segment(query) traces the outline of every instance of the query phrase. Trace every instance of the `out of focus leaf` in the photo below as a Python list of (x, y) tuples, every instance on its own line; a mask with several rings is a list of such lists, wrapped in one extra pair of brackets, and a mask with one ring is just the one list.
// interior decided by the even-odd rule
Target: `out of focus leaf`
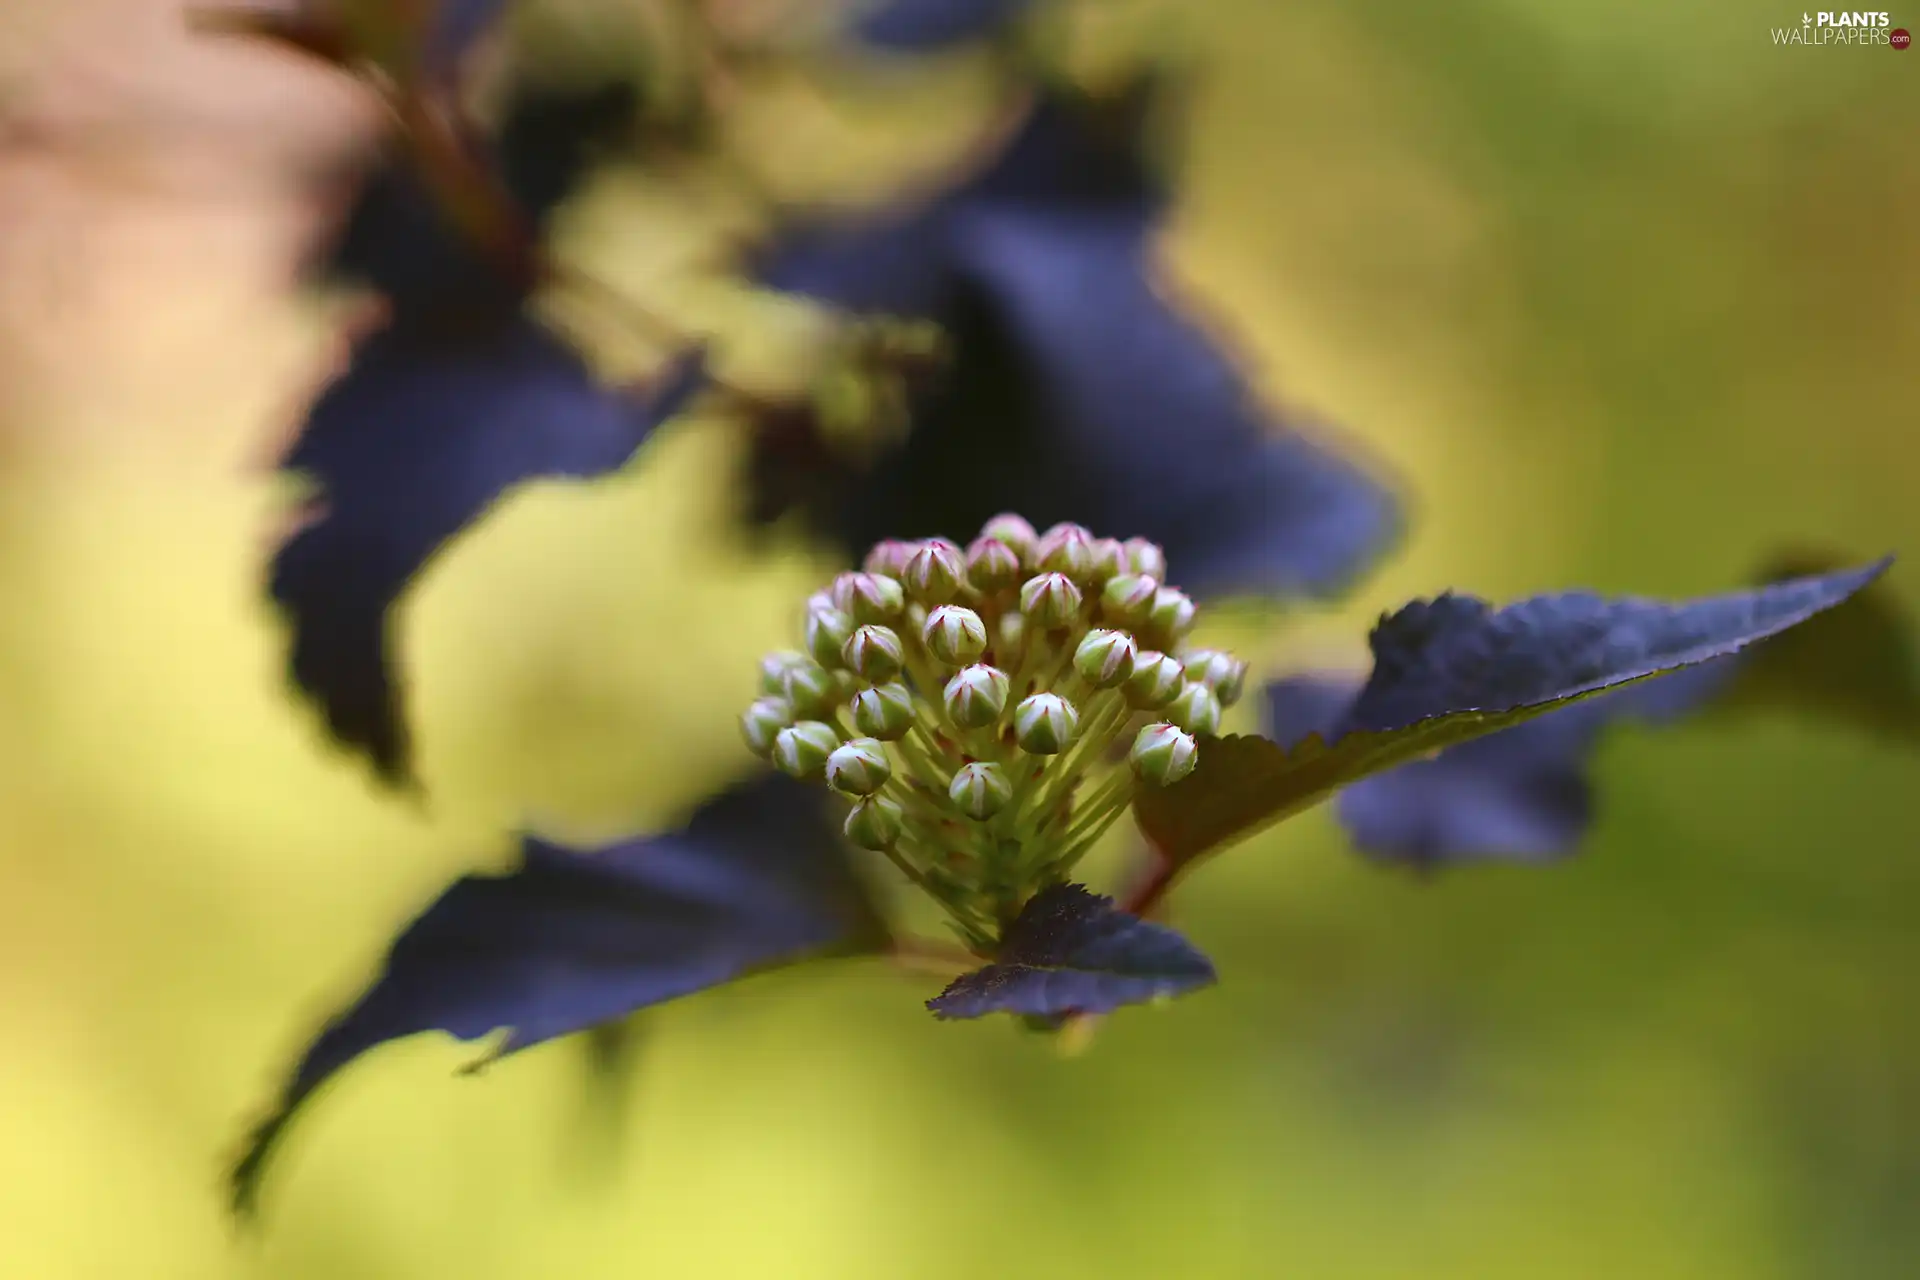
[[(696, 354), (680, 357), (645, 401), (597, 385), (575, 353), (523, 310), (538, 275), (531, 241), (519, 248), (478, 237), (441, 188), (399, 154), (368, 178), (324, 265), (327, 277), (373, 288), (387, 305), (386, 325), (357, 343), (347, 370), (323, 390), (283, 465), (316, 478), (323, 490), (324, 514), (280, 549), (268, 588), (293, 621), (291, 673), (296, 685), (318, 700), (337, 739), (367, 754), (383, 780), (411, 782), (407, 738), (386, 646), (387, 610), (436, 549), (514, 484), (543, 477), (593, 477), (618, 468), (701, 384), (704, 364)], [(490, 159), (498, 168), (470, 172), (499, 179), (501, 195), (531, 236), (578, 182), (598, 150), (632, 111), (632, 89), (622, 85), (545, 87), (524, 81), (513, 88)]]
[(1169, 866), (1177, 870), (1230, 842), (1316, 803), (1341, 787), (1431, 753), (1528, 721), (1556, 708), (1639, 680), (1722, 658), (1833, 607), (1882, 574), (1891, 559), (1864, 567), (1681, 604), (1627, 598), (1610, 600), (1586, 593), (1536, 597), (1497, 611), (1479, 599), (1450, 595), (1410, 604), (1379, 622), (1371, 637), (1374, 671), (1331, 734), (1311, 736), (1288, 746), (1258, 736), (1206, 740), (1195, 772), (1170, 788), (1145, 790), (1134, 807), (1142, 829)]
[[(940, 535), (965, 540), (996, 511), (1015, 510), (1043, 525), (1064, 519), (1162, 544), (1181, 584), (1197, 594), (1325, 592), (1341, 588), (1398, 536), (1396, 502), (1365, 470), (1308, 437), (1285, 429), (1263, 408), (1222, 344), (1169, 298), (1156, 263), (1154, 244), (1168, 197), (1141, 143), (1155, 89), (1149, 84), (1109, 105), (1048, 98), (994, 163), (942, 199), (869, 224), (797, 231), (775, 248), (759, 273), (764, 282), (852, 310), (875, 310), (931, 318), (948, 332), (950, 360), (913, 399), (911, 428), (903, 445), (873, 464), (841, 462), (837, 474), (799, 476), (791, 423), (756, 460), (757, 511), (767, 515), (794, 501), (851, 556), (881, 537)], [(820, 450), (812, 462), (831, 469), (832, 454)]]
[[(1378, 858), (1418, 866), (1474, 859), (1545, 860), (1574, 851), (1591, 821), (1594, 797), (1585, 769), (1605, 727), (1623, 721), (1662, 722), (1697, 711), (1725, 717), (1788, 711), (1813, 719), (1850, 724), (1910, 743), (1920, 736), (1920, 707), (1910, 626), (1885, 580), (1880, 578), (1828, 611), (1746, 650), (1674, 676), (1606, 694), (1359, 781), (1341, 791), (1336, 801), (1339, 818), (1360, 851)], [(1267, 691), (1271, 736), (1290, 747), (1311, 734), (1334, 734), (1358, 691), (1358, 683), (1299, 676), (1274, 683)], [(1775, 560), (1763, 578), (1769, 581), (1832, 570), (1838, 558), (1804, 553)]]
[(1400, 532), (1396, 501), (1357, 465), (1297, 430), (1272, 431), (1219, 341), (1174, 307), (1155, 266), (1148, 222), (1137, 213), (1052, 212), (1012, 208), (983, 210), (961, 223), (961, 254), (972, 278), (984, 286), (1027, 369), (1016, 395), (1029, 402), (1029, 420), (1048, 431), (1062, 458), (1055, 494), (1036, 495), (1030, 518), (1052, 520), (1051, 505), (1093, 527), (1149, 537), (1165, 549), (1180, 583), (1195, 595), (1334, 592), (1347, 585)]
[(926, 52), (994, 35), (1024, 14), (1035, 0), (884, 0), (856, 23), (855, 32), (863, 42), (876, 47), (908, 52)]
[(591, 478), (621, 468), (657, 427), (680, 410), (702, 383), (704, 360), (697, 351), (675, 361), (644, 400), (598, 384), (567, 345), (530, 318), (516, 315), (505, 326), (475, 338), (406, 324), (383, 329), (357, 347), (348, 370), (325, 390), (281, 465), (319, 482), (319, 515), (281, 546), (270, 569), (269, 590), (292, 624), (290, 671), (294, 683), (318, 703), (338, 740), (367, 754), (382, 779), (411, 783), (408, 739), (388, 647), (389, 608), (437, 549), (516, 484), (540, 478)]
[[(387, 152), (366, 179), (321, 265), (326, 279), (371, 288), (401, 319), (451, 318), (474, 330), (485, 316), (505, 317), (519, 308), (538, 279), (531, 249), (509, 255), (476, 237), (470, 219), (475, 211), (449, 208), (450, 193), (429, 178), (406, 150), (395, 149)], [(518, 234), (535, 238), (555, 209), (568, 198), (634, 115), (638, 91), (626, 81), (552, 86), (521, 79), (511, 89), (494, 139), (482, 148), (473, 176), (495, 180), (499, 190), (470, 193), (477, 199), (499, 198), (524, 225)]]
[(528, 836), (519, 868), (503, 876), (468, 876), (458, 881), (400, 934), (371, 988), (323, 1029), (302, 1057), (269, 1117), (255, 1130), (231, 1177), (232, 1205), (242, 1216), (254, 1211), (265, 1167), (296, 1110), (337, 1071), (376, 1045), (431, 1030), (470, 1041), (507, 1032), (487, 1060), (768, 968), (828, 954), (856, 954), (882, 946), (886, 930), (816, 792), (784, 777), (769, 775), (731, 789), (702, 807), (681, 830), (581, 854)]
[(941, 1019), (971, 1019), (998, 1012), (1051, 1020), (1075, 1014), (1105, 1014), (1122, 1006), (1168, 998), (1212, 984), (1217, 979), (1211, 962), (1189, 942), (1167, 926), (1146, 922), (1116, 909), (1111, 899), (1093, 894), (1077, 884), (1052, 885), (1031, 898), (1011, 925), (993, 963), (957, 978), (927, 1006)]

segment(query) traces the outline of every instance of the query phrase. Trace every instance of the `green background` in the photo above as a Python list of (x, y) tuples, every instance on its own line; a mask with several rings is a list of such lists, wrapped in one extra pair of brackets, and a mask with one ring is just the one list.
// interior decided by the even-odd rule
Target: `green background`
[[(400, 625), (430, 799), (421, 807), (376, 794), (281, 689), (279, 632), (256, 590), (277, 492), (261, 462), (334, 351), (328, 317), (288, 288), (316, 213), (302, 183), (367, 120), (341, 83), (266, 55), (190, 46), (161, 0), (18, 7), (0, 19), (0, 98), (19, 112), (0, 159), (0, 595), (0, 1274), (18, 1278), (613, 1277), (1898, 1277), (1920, 1266), (1920, 1028), (1915, 1027), (1920, 763), (1850, 732), (1771, 722), (1616, 734), (1600, 754), (1601, 817), (1585, 856), (1549, 871), (1490, 869), (1419, 884), (1363, 865), (1318, 811), (1210, 866), (1177, 900), (1177, 922), (1219, 962), (1217, 990), (1114, 1020), (1072, 1061), (1001, 1025), (937, 1025), (914, 982), (857, 964), (778, 974), (664, 1009), (617, 1131), (586, 1105), (578, 1051), (552, 1045), (459, 1080), (475, 1049), (430, 1036), (372, 1054), (317, 1106), (270, 1183), (264, 1234), (238, 1243), (221, 1215), (221, 1166), (313, 1023), (365, 980), (389, 936), (455, 873), (504, 863), (520, 821), (580, 837), (664, 823), (742, 765), (732, 717), (822, 564), (754, 554), (723, 535), (731, 434), (690, 421), (607, 484), (520, 492), (432, 567)], [(1767, 30), (1800, 16), (1752, 2), (1219, 2), (1189, 5), (1177, 26), (1204, 77), (1185, 128), (1186, 193), (1168, 251), (1182, 279), (1240, 333), (1270, 395), (1347, 427), (1414, 496), (1413, 539), (1341, 609), (1305, 611), (1247, 647), (1260, 666), (1353, 661), (1379, 609), (1450, 585), (1499, 598), (1566, 585), (1678, 595), (1733, 584), (1782, 543), (1920, 551), (1914, 365), (1920, 353), (1920, 52), (1774, 48)], [(683, 269), (739, 211), (694, 171), (685, 192), (614, 174), (568, 233), (613, 277), (682, 315), (779, 324)], [(905, 137), (958, 135), (979, 87), (965, 59), (867, 94), (910, 103), (834, 167), (833, 113), (746, 109), (764, 165), (831, 191)]]

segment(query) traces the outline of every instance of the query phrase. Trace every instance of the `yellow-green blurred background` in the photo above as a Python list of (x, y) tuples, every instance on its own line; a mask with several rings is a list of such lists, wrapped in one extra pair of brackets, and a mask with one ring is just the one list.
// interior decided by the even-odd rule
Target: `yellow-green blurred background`
[[(1218, 990), (1111, 1022), (1088, 1055), (1067, 1062), (1000, 1025), (938, 1025), (897, 975), (857, 965), (776, 975), (663, 1010), (620, 1136), (591, 1131), (574, 1045), (544, 1046), (472, 1080), (451, 1075), (474, 1051), (431, 1036), (370, 1055), (322, 1100), (275, 1172), (261, 1236), (237, 1242), (222, 1216), (221, 1166), (315, 1020), (364, 982), (389, 936), (454, 873), (504, 861), (516, 823), (587, 834), (663, 823), (742, 764), (731, 717), (818, 565), (752, 558), (720, 537), (731, 436), (694, 422), (657, 439), (634, 472), (594, 488), (524, 491), (434, 564), (400, 627), (431, 800), (423, 809), (377, 794), (281, 689), (279, 634), (256, 589), (277, 493), (260, 465), (332, 355), (327, 316), (289, 287), (296, 253), (317, 224), (310, 172), (367, 126), (351, 89), (273, 56), (190, 45), (168, 0), (13, 0), (0, 27), (0, 600), (0, 1276), (14, 1278), (811, 1277), (1906, 1277), (1920, 1272), (1920, 1033), (1911, 983), (1920, 959), (1920, 760), (1846, 732), (1779, 723), (1616, 735), (1599, 762), (1603, 815), (1585, 856), (1551, 871), (1485, 870), (1418, 885), (1349, 857), (1326, 812), (1251, 843), (1192, 882), (1177, 917), (1223, 972)], [(1244, 329), (1271, 393), (1345, 423), (1413, 491), (1415, 537), (1337, 616), (1312, 615), (1260, 655), (1342, 659), (1377, 609), (1450, 584), (1499, 598), (1561, 585), (1680, 594), (1731, 585), (1784, 540), (1919, 554), (1920, 51), (1774, 48), (1768, 30), (1800, 15), (1758, 0), (1197, 1), (1174, 9), (1202, 84), (1185, 131), (1187, 185), (1172, 252), (1183, 274)], [(705, 187), (664, 195), (630, 172), (603, 182), (575, 230), (623, 284), (715, 309), (681, 269), (729, 206)], [(841, 91), (930, 147), (978, 117), (979, 85), (966, 62)], [(744, 110), (808, 140), (759, 147), (764, 167), (872, 178), (825, 143), (847, 111)]]

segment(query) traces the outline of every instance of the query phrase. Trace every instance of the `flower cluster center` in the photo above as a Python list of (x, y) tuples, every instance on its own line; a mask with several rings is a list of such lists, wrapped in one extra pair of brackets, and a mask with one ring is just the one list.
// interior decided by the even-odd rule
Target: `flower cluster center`
[(1202, 736), (1218, 733), (1221, 712), (1241, 695), (1246, 667), (1227, 653), (1186, 646), (1196, 615), (1191, 599), (1166, 583), (1166, 556), (1151, 542), (1097, 538), (1075, 523), (1055, 525), (1042, 534), (1021, 517), (991, 519), (968, 548), (943, 539), (877, 544), (859, 572), (843, 574), (805, 605), (804, 649), (770, 654), (762, 663), (762, 695), (742, 716), (743, 734), (753, 751), (795, 777), (822, 780), (851, 803), (844, 829), (854, 844), (883, 853), (909, 878), (943, 905), (970, 946), (987, 953), (1034, 891), (1062, 880), (1131, 805), (1137, 786), (1167, 786), (1192, 772)]

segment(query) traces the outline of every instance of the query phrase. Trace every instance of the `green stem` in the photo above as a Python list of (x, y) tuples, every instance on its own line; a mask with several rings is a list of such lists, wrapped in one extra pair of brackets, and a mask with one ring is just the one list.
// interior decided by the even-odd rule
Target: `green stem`
[(1063, 853), (1053, 861), (1061, 867), (1072, 865), (1131, 803), (1134, 781), (1131, 770), (1122, 765), (1089, 801), (1086, 810), (1062, 838)]
[(936, 832), (945, 819), (945, 814), (935, 807), (906, 780), (896, 776), (888, 780), (882, 792), (899, 804), (906, 819), (930, 826)]
[(1111, 692), (1096, 695), (1089, 705), (1089, 715), (1079, 739), (1048, 770), (1053, 775), (1047, 788), (1040, 793), (1030, 813), (1021, 815), (1015, 805), (1009, 806), (1023, 828), (1026, 821), (1043, 814), (1065, 797), (1092, 757), (1097, 758), (1113, 741), (1117, 731), (1123, 730), (1131, 712), (1122, 696)]
[(890, 847), (882, 851), (889, 861), (914, 885), (945, 904), (945, 898), (936, 885), (932, 883), (921, 869), (900, 853), (897, 847)]
[(1129, 811), (1130, 805), (1124, 803), (1115, 807), (1096, 824), (1082, 837), (1072, 842), (1069, 846), (1051, 865), (1051, 869), (1058, 874), (1064, 875), (1091, 850), (1121, 816)]
[(930, 784), (937, 784), (943, 792), (951, 785), (953, 775), (940, 760), (941, 752), (937, 744), (923, 724), (916, 722), (910, 729), (908, 735), (895, 743), (912, 769)]

